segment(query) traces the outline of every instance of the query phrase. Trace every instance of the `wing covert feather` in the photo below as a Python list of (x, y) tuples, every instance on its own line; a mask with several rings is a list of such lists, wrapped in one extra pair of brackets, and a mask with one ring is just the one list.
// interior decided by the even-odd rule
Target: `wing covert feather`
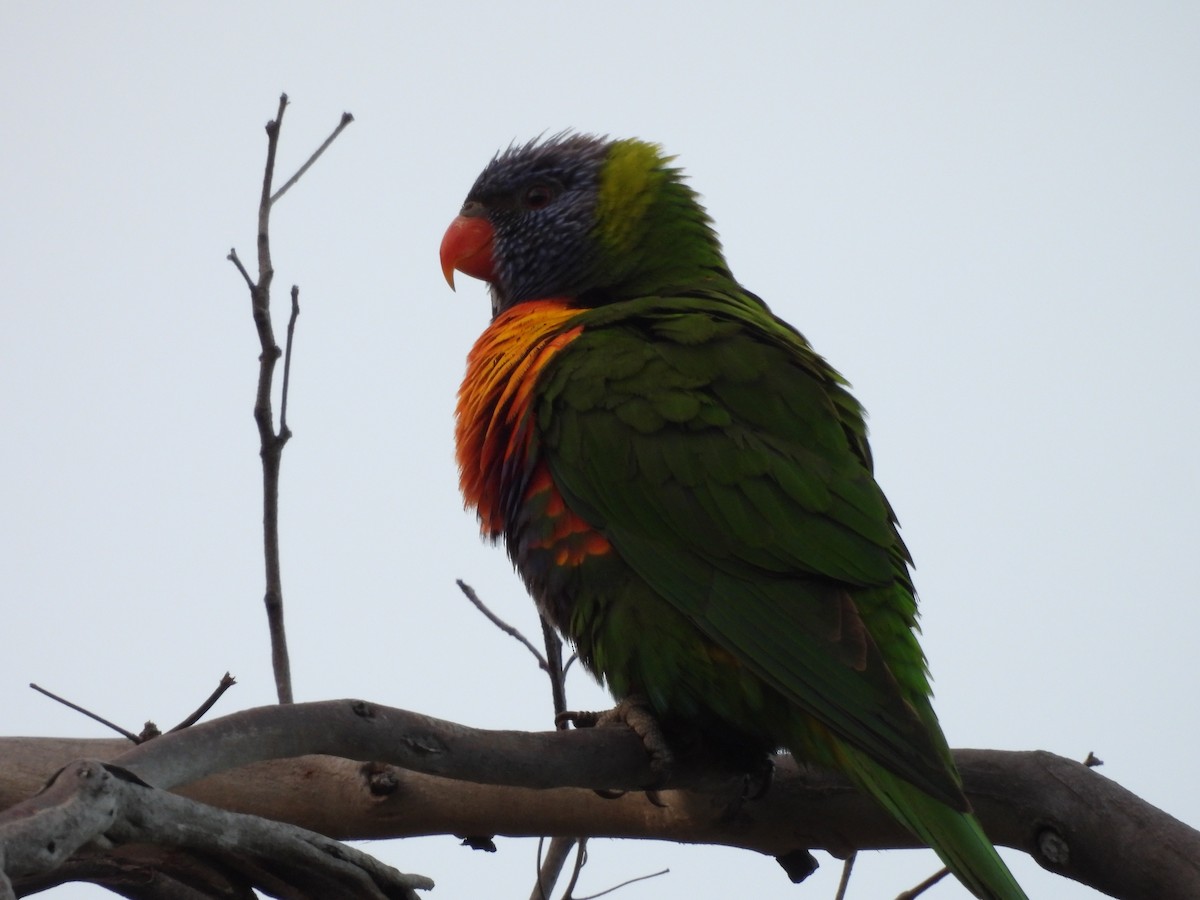
[(944, 763), (947, 751), (932, 720), (923, 658), (913, 635), (915, 606), (901, 542), (889, 506), (872, 475), (860, 410), (835, 373), (791, 330), (676, 308), (622, 320), (602, 309), (611, 320), (588, 327), (555, 361), (539, 394), (538, 429), (543, 454), (568, 505), (603, 533), (630, 567), (707, 636), (835, 733), (877, 758), (894, 761), (896, 771), (938, 796), (959, 796)]

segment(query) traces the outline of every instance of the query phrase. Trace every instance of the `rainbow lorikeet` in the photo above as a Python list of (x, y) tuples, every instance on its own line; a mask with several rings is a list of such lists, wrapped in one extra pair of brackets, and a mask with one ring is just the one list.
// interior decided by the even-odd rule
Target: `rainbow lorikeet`
[(568, 134), (509, 148), (484, 168), (441, 243), (441, 263), (451, 286), (455, 269), (490, 283), (493, 320), (471, 350), (458, 401), (456, 435), (462, 490), (488, 539), (501, 539), (544, 615), (573, 642), (583, 663), (619, 698), (639, 697), (659, 719), (765, 754), (781, 746), (803, 759), (841, 770), (940, 856), (957, 877), (978, 897), (1014, 900), (1025, 896), (973, 816), (932, 707), (925, 659), (916, 639), (916, 598), (895, 516), (874, 478), (863, 412), (837, 371), (730, 274), (711, 222), (693, 190), (654, 143)]

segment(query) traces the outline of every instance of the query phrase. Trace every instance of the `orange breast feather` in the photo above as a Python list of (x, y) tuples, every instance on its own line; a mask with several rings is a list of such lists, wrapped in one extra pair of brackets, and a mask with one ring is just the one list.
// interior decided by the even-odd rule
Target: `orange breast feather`
[[(460, 388), (456, 412), (456, 452), (460, 473), (460, 486), (467, 504), (477, 508), (483, 534), (494, 539), (504, 532), (504, 494), (518, 486), (509, 482), (516, 472), (528, 471), (532, 427), (531, 400), (537, 377), (553, 357), (583, 331), (582, 326), (562, 327), (579, 312), (561, 301), (547, 300), (519, 303), (496, 318), (477, 341), (468, 356), (466, 376)], [(531, 494), (553, 489), (542, 466), (528, 489)], [(588, 527), (582, 523), (571, 522), (571, 527)]]

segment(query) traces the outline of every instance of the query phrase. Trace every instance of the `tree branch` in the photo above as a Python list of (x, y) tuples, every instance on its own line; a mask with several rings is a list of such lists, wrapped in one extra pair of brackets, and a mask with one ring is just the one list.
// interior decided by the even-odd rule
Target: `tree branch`
[(271, 196), (269, 201), (272, 205), (279, 200), (305, 173), (328, 148), (347, 126), (354, 121), (354, 116), (348, 112), (344, 112), (340, 121), (333, 131), (309, 158), (285, 184)]
[(128, 739), (135, 744), (141, 741), (140, 737), (95, 713), (80, 706), (34, 683), (30, 683), (29, 687), (49, 698), (105, 726)]
[(537, 649), (524, 635), (521, 631), (508, 623), (494, 613), (490, 609), (478, 596), (474, 589), (461, 579), (457, 579), (456, 583), (466, 598), (471, 602), (473, 606), (501, 631), (520, 642), (536, 659), (540, 668), (545, 671), (550, 672), (546, 658)]
[[(551, 892), (562, 872), (563, 863), (574, 847), (576, 853), (576, 862), (566, 889), (563, 894), (564, 900), (569, 900), (587, 856), (587, 837), (554, 836), (549, 842), (545, 862), (539, 865), (532, 897), (548, 900)], [(567, 710), (565, 678), (566, 674), (562, 655), (563, 641), (544, 615), (539, 615), (545, 649), (544, 669), (550, 681), (554, 719), (559, 730), (566, 730), (569, 724), (561, 717)]]
[(260, 438), (260, 454), (263, 473), (263, 528), (265, 579), (264, 603), (267, 614), (277, 695), (280, 703), (292, 703), (293, 692), (283, 613), (283, 598), (280, 553), (278, 503), (280, 468), (283, 449), (291, 436), (286, 419), (287, 402), (295, 324), (299, 313), (298, 288), (294, 285), (291, 291), (291, 312), (287, 326), (286, 353), (280, 404), (280, 427), (275, 430), (272, 400), (274, 369), (283, 352), (276, 342), (270, 310), (270, 293), (274, 275), (269, 236), (270, 216), (274, 203), (295, 184), (354, 118), (346, 112), (332, 133), (278, 192), (271, 193), (282, 120), (288, 104), (287, 94), (281, 94), (275, 119), (266, 124), (267, 152), (260, 194), (257, 223), (258, 280), (253, 279), (233, 249), (227, 257), (243, 276), (251, 296), (253, 317), (260, 342), (259, 375), (255, 396), (254, 415)]
[[(470, 602), (498, 629), (519, 641), (536, 659), (540, 668), (547, 673), (550, 683), (554, 719), (561, 731), (570, 726), (563, 716), (567, 708), (565, 684), (566, 669), (562, 656), (563, 641), (546, 618), (539, 615), (545, 650), (544, 657), (521, 631), (498, 617), (482, 601), (471, 586), (459, 579), (455, 582)], [(552, 838), (546, 851), (545, 860), (541, 860), (542, 842), (538, 843), (539, 857), (536, 879), (531, 895), (532, 900), (549, 900), (568, 855), (577, 846), (577, 863), (563, 897), (570, 897), (586, 853), (586, 839), (557, 836)]]
[(224, 693), (236, 683), (236, 679), (227, 671), (219, 681), (218, 685), (205, 701), (192, 713), (169, 731), (179, 731), (190, 727), (195, 724), (211, 709)]
[[(544, 855), (542, 854), (543, 840), (538, 841), (538, 861), (535, 884), (530, 896), (530, 900), (551, 900), (553, 889), (559, 878), (572, 849), (576, 847), (576, 843), (573, 839), (557, 837), (551, 839)], [(579, 845), (577, 852), (577, 861), (571, 882), (573, 886), (578, 871), (582, 864), (583, 846)], [(567, 896), (571, 891), (568, 887)]]
[(432, 882), (422, 876), (404, 875), (357, 850), (295, 826), (254, 816), (229, 812), (146, 786), (120, 769), (94, 760), (78, 760), (59, 772), (45, 790), (6, 813), (0, 825), (6, 876), (16, 879), (53, 870), (88, 842), (96, 841), (105, 846), (149, 844), (208, 856), (219, 855), (236, 846), (239, 864), (252, 866), (260, 873), (251, 886), (269, 887), (277, 896), (281, 886), (290, 887), (292, 895), (337, 898), (399, 898), (417, 900), (416, 889), (432, 889)]
[[(785, 859), (813, 847), (842, 857), (855, 850), (913, 847), (919, 844), (873, 802), (838, 775), (780, 759), (772, 788), (760, 799), (743, 800), (743, 774), (723, 770), (700, 758), (680, 757), (661, 809), (636, 792), (612, 801), (599, 798), (589, 789), (601, 787), (635, 790), (652, 776), (639, 738), (622, 727), (539, 733), (479, 730), (399, 710), (349, 700), (247, 710), (130, 748), (121, 742), (57, 742), (50, 739), (0, 739), (0, 773), (23, 773), (26, 796), (34, 773), (74, 756), (99, 755), (103, 745), (140, 778), (161, 787), (178, 786), (218, 771), (270, 757), (275, 759), (189, 785), (180, 792), (223, 808), (266, 816), (346, 840), (434, 833), (622, 837), (725, 844)], [(1117, 897), (1170, 899), (1200, 897), (1200, 834), (1083, 765), (1048, 753), (959, 750), (954, 754), (969, 797), (993, 841), (1031, 854), (1044, 867)], [(17, 799), (12, 781), (0, 783), (0, 804)], [(398, 765), (383, 778), (379, 767), (351, 761), (369, 759)], [(308, 752), (341, 756), (292, 759)]]

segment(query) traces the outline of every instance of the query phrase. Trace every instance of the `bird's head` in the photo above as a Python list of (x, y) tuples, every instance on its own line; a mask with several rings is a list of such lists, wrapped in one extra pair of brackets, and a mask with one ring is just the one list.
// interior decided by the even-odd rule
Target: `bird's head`
[(587, 135), (565, 134), (511, 148), (497, 155), (481, 173), (440, 244), (442, 269), (452, 287), (455, 270), (490, 283), (494, 315), (528, 299), (568, 299), (582, 306), (595, 306), (665, 289), (698, 286), (718, 278), (729, 278), (715, 233), (696, 196), (657, 145), (637, 140), (613, 140)]

